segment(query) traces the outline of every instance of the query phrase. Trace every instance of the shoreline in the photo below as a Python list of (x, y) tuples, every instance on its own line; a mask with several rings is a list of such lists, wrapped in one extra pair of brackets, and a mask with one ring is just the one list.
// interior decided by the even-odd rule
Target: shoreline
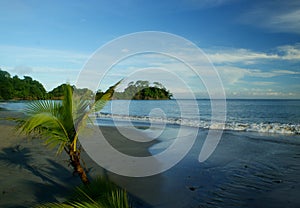
[[(128, 191), (129, 195), (133, 197), (135, 207), (143, 208), (204, 207), (241, 207), (245, 208), (256, 207), (282, 207), (287, 206), (296, 208), (300, 206), (300, 169), (299, 158), (300, 136), (271, 135), (247, 132), (224, 132), (221, 140), (215, 151), (205, 162), (201, 163), (197, 160), (204, 140), (207, 134), (207, 130), (199, 130), (196, 142), (185, 158), (172, 168), (160, 174), (147, 177), (126, 177), (107, 171), (98, 165), (83, 151), (82, 157), (89, 171), (88, 175), (92, 178), (100, 175), (105, 176)], [(38, 203), (63, 201), (75, 186), (81, 184), (79, 178), (72, 176), (72, 169), (67, 166), (67, 158), (65, 154), (55, 157), (55, 150), (50, 150), (44, 147), (41, 141), (36, 139), (32, 140), (16, 134), (13, 121), (0, 120), (0, 127), (1, 133), (0, 160), (1, 170), (0, 207), (31, 207)], [(138, 157), (143, 156), (150, 156), (149, 147), (157, 142), (145, 144), (141, 147), (127, 141), (123, 141), (124, 137), (113, 127), (100, 127), (106, 137), (111, 139), (111, 144), (125, 154), (131, 154)], [(22, 116), (20, 112), (0, 111), (0, 118), (16, 115)], [(130, 133), (141, 136), (127, 129)]]

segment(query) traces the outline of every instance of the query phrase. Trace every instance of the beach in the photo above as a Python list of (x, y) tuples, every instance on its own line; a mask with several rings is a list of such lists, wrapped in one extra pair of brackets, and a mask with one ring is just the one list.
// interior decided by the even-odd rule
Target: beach
[[(159, 208), (184, 207), (291, 207), (300, 207), (300, 196), (300, 135), (291, 135), (225, 131), (218, 146), (212, 155), (206, 161), (199, 163), (198, 158), (203, 142), (206, 138), (207, 130), (203, 129), (198, 132), (196, 141), (189, 153), (174, 167), (160, 174), (146, 177), (131, 177), (121, 176), (105, 170), (94, 162), (84, 152), (82, 156), (88, 171), (89, 177), (93, 178), (100, 175), (104, 175), (117, 184), (127, 190), (133, 201), (134, 207), (155, 207)], [(1, 120), (0, 126), (1, 134), (0, 159), (1, 170), (0, 175), (1, 184), (0, 207), (31, 207), (39, 203), (64, 201), (73, 188), (81, 183), (78, 177), (72, 175), (72, 169), (68, 165), (66, 154), (55, 156), (55, 150), (49, 150), (42, 145), (42, 141), (36, 139), (32, 140), (16, 133), (14, 121)], [(151, 155), (149, 149), (160, 148), (158, 141), (139, 145), (129, 142), (113, 127), (100, 127), (101, 131), (114, 147), (126, 154), (142, 157)], [(22, 115), (11, 111), (0, 111), (0, 118)], [(130, 135), (135, 133), (127, 129)]]
[[(1, 120), (0, 128), (1, 134), (0, 160), (1, 170), (0, 176), (1, 186), (0, 207), (32, 207), (37, 204), (41, 203), (58, 201), (63, 200), (67, 193), (76, 185), (80, 184), (80, 180), (72, 176), (72, 170), (67, 165), (66, 158), (63, 154), (57, 157), (55, 155), (55, 151), (44, 148), (42, 141), (35, 139), (32, 140), (24, 136), (17, 133), (14, 121), (9, 121)], [(21, 114), (8, 111), (0, 111), (1, 115), (1, 118), (21, 116)]]

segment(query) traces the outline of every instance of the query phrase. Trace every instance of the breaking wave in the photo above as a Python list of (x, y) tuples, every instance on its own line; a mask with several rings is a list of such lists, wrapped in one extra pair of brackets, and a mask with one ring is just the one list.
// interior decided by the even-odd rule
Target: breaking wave
[[(272, 123), (253, 123), (229, 122), (227, 121), (224, 125), (221, 123), (202, 120), (194, 120), (182, 118), (163, 118), (159, 117), (139, 116), (133, 116), (112, 114), (102, 113), (97, 113), (96, 116), (97, 119), (110, 119), (116, 122), (132, 122), (144, 124), (160, 124), (177, 125), (190, 127), (194, 127), (206, 129), (213, 129), (217, 130), (219, 129), (235, 131), (258, 132), (263, 133), (286, 134), (300, 134), (300, 124), (294, 124)], [(98, 124), (101, 125), (101, 121), (99, 121)]]

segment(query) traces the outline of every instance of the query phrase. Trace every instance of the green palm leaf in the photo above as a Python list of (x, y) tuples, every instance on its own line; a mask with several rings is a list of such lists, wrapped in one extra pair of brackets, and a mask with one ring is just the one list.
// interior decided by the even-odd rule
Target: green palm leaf
[(46, 207), (51, 208), (67, 208), (71, 207), (76, 208), (105, 208), (131, 208), (126, 191), (121, 189), (116, 185), (103, 177), (97, 177), (93, 182), (89, 184), (84, 186), (80, 186), (75, 189), (73, 194), (67, 202), (63, 203), (50, 203), (43, 205), (38, 206), (38, 208), (42, 208)]
[(101, 110), (105, 105), (112, 97), (114, 93), (115, 88), (119, 85), (122, 80), (112, 86), (103, 94), (101, 98), (92, 105), (89, 106), (91, 106), (90, 110), (86, 112), (82, 115), (81, 119), (76, 127), (76, 134), (73, 141), (72, 145), (74, 149), (76, 152), (77, 142), (80, 130), (84, 128), (86, 125), (90, 114)]
[(90, 113), (101, 110), (109, 99), (110, 101), (116, 87), (121, 82), (118, 82), (104, 93), (100, 100), (91, 105), (90, 101), (81, 99), (77, 97), (77, 99), (73, 99), (73, 88), (69, 85), (65, 85), (65, 93), (62, 101), (58, 101), (44, 100), (32, 102), (29, 104), (25, 110), (27, 116), (25, 119), (19, 120), (19, 127), (20, 131), (26, 134), (36, 134), (41, 136), (40, 138), (44, 140), (47, 145), (52, 148), (57, 147), (57, 153), (61, 153), (64, 149), (70, 158), (70, 165), (74, 168), (74, 173), (78, 173), (83, 183), (88, 185), (89, 181), (84, 169), (81, 164), (80, 159), (80, 145), (78, 145), (78, 137), (79, 133), (85, 126), (89, 117)]

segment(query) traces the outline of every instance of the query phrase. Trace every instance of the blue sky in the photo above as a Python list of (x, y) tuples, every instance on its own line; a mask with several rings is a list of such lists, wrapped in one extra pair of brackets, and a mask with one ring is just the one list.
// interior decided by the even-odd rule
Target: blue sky
[[(1, 29), (0, 48), (0, 67), (14, 75), (22, 76), (28, 75), (42, 82), (47, 90), (51, 90), (58, 85), (65, 82), (75, 83), (80, 72), (91, 55), (104, 44), (126, 34), (144, 31), (161, 31), (181, 36), (197, 45), (207, 56), (211, 61), (220, 75), (227, 97), (232, 98), (300, 98), (300, 1), (288, 1), (222, 0), (140, 1), (136, 0), (116, 1), (49, 1), (11, 0), (9, 1), (0, 1), (0, 25)], [(133, 59), (119, 64), (114, 72), (114, 78), (107, 78), (106, 82), (112, 84), (118, 79), (126, 77), (129, 75), (123, 72), (118, 73), (118, 68), (131, 67), (129, 63), (138, 59)], [(199, 96), (204, 95), (203, 85), (192, 79), (186, 78), (186, 82), (196, 90), (199, 84)], [(161, 65), (166, 67), (164, 60), (161, 60)], [(180, 90), (171, 86), (171, 91)], [(143, 64), (138, 65), (134, 65), (143, 68)], [(155, 76), (160, 77), (159, 72)]]

